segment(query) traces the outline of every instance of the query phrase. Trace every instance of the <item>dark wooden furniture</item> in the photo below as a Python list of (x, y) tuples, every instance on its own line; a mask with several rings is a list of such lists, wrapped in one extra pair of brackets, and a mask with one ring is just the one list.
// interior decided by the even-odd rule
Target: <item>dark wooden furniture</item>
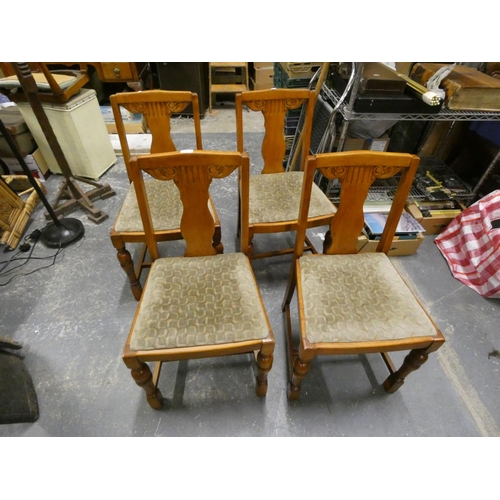
[[(420, 159), (410, 154), (356, 151), (350, 152), (320, 154), (308, 157), (293, 264), (283, 306), (286, 318), (290, 377), (289, 399), (299, 398), (302, 381), (307, 374), (313, 359), (319, 355), (344, 355), (381, 352), (390, 374), (382, 385), (387, 392), (393, 393), (404, 383), (405, 377), (425, 363), (429, 354), (440, 348), (444, 342), (444, 337), (395, 269), (387, 255)], [(332, 240), (326, 247), (323, 255), (303, 255), (303, 251), (311, 189), (316, 169), (329, 180), (338, 179), (341, 183), (340, 205), (331, 225)], [(401, 176), (384, 231), (375, 253), (356, 254), (356, 241), (364, 225), (363, 204), (373, 180), (392, 177), (399, 172)], [(301, 335), (298, 344), (294, 346), (291, 328), (290, 303), (296, 287)], [(396, 369), (387, 352), (410, 350), (401, 367)]]
[[(260, 174), (240, 178), (240, 234), (242, 251), (254, 259), (293, 253), (293, 248), (254, 253), (253, 238), (255, 233), (277, 233), (297, 230), (299, 208), (303, 177), (303, 168), (310, 145), (311, 126), (314, 109), (315, 96), (314, 92), (306, 89), (272, 89), (237, 93), (235, 99), (236, 107), (237, 147), (240, 152), (244, 152), (244, 124), (243, 107), (256, 112), (262, 112), (265, 120), (265, 134), (262, 145), (263, 168)], [(306, 106), (304, 125), (301, 136), (302, 146), (302, 154), (299, 170), (285, 172), (283, 165), (286, 148), (284, 129), (286, 111), (300, 108)], [(308, 222), (309, 228), (327, 225), (335, 214), (335, 208), (329, 198), (314, 184)], [(307, 240), (309, 250), (315, 251), (309, 240)]]
[[(197, 149), (202, 150), (201, 129), (197, 94), (186, 91), (174, 91), (152, 90), (151, 91), (119, 93), (111, 96), (110, 100), (129, 180), (131, 183), (121, 208), (110, 233), (111, 242), (117, 251), (117, 258), (128, 277), (134, 297), (139, 300), (143, 289), (139, 281), (142, 270), (150, 266), (151, 262), (146, 260), (145, 234), (141, 219), (131, 172), (131, 155), (121, 111), (121, 107), (133, 113), (142, 113), (152, 137), (151, 153), (170, 152), (177, 150), (171, 135), (170, 123), (172, 115), (181, 112), (189, 105), (194, 107), (194, 135)], [(150, 199), (150, 205), (154, 226), (154, 234), (157, 241), (165, 241), (182, 239), (181, 224), (182, 206), (178, 191), (173, 182), (160, 182), (154, 179), (148, 179), (145, 183)], [(214, 219), (213, 247), (222, 254), (220, 222), (211, 198), (209, 198), (209, 207)], [(143, 250), (135, 269), (130, 253), (125, 246), (126, 242), (135, 243), (143, 243)]]
[[(146, 240), (153, 262), (123, 354), (123, 359), (136, 383), (145, 390), (149, 405), (156, 410), (162, 406), (163, 397), (157, 386), (162, 362), (254, 352), (257, 366), (257, 396), (265, 396), (267, 389), (267, 375), (272, 366), (274, 346), (274, 338), (248, 257), (241, 253), (217, 254), (212, 242), (215, 226), (213, 216), (209, 209), (209, 187), (213, 180), (225, 178), (237, 169), (249, 170), (249, 156), (231, 152), (194, 151), (145, 155), (131, 160), (131, 173), (144, 226)], [(179, 191), (183, 206), (181, 231), (187, 247), (184, 256), (159, 258), (156, 236), (148, 203), (148, 195), (143, 178), (143, 171), (161, 182), (172, 182)], [(157, 362), (154, 377), (149, 369), (148, 362)]]
[(236, 93), (250, 90), (249, 79), (249, 70), (247, 62), (209, 62), (209, 112), (212, 113), (213, 106), (216, 104), (217, 95), (230, 94), (235, 95)]
[[(208, 62), (156, 62), (156, 68), (160, 90), (189, 91), (198, 94), (199, 111), (200, 117), (204, 117), (209, 106), (209, 89)], [(193, 116), (193, 109), (190, 104), (181, 114)]]
[[(147, 63), (129, 62), (88, 62), (84, 64), (94, 67), (100, 80), (104, 82), (137, 82), (141, 79), (141, 74), (147, 65)], [(63, 63), (67, 65), (80, 64), (82, 63)]]

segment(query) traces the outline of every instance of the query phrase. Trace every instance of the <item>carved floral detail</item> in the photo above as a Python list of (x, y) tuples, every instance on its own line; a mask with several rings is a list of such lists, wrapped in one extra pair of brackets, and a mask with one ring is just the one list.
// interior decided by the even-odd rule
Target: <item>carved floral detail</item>
[[(371, 180), (389, 178), (395, 175), (401, 171), (403, 167), (385, 166), (377, 166), (375, 167), (370, 167), (364, 168), (359, 171), (360, 175), (364, 176), (370, 172), (369, 168), (371, 168)], [(320, 170), (324, 176), (330, 179), (341, 179), (345, 176), (348, 169), (352, 169), (352, 167), (338, 166), (333, 167), (321, 167)], [(366, 174), (362, 173), (366, 171)]]
[(250, 109), (254, 111), (261, 111), (265, 109), (266, 105), (266, 101), (262, 100), (258, 101), (248, 101), (244, 103), (250, 108), (248, 109)]
[(173, 113), (177, 113), (182, 111), (186, 108), (189, 103), (185, 102), (170, 102), (166, 103), (166, 106), (169, 111)]
[[(149, 168), (145, 171), (153, 177), (158, 180), (176, 180), (178, 176), (178, 167), (159, 167), (155, 168)], [(223, 178), (227, 176), (233, 172), (239, 166), (236, 164), (234, 165), (211, 165), (206, 167), (210, 177), (215, 178)]]
[(376, 179), (382, 179), (389, 178), (395, 175), (401, 171), (403, 167), (383, 166), (378, 166), (373, 169), (373, 178)]
[(299, 99), (295, 98), (297, 99), (286, 99), (285, 101), (285, 105), (286, 109), (296, 109), (298, 108), (302, 105), (305, 100), (306, 99)]
[(143, 114), (145, 109), (146, 109), (146, 104), (144, 103), (126, 103), (128, 104), (123, 104), (123, 105), (126, 109), (132, 113), (139, 114)]
[(165, 108), (169, 111), (167, 114), (176, 113), (180, 113), (186, 108), (189, 103), (187, 102), (182, 102), (176, 101), (174, 102), (158, 102), (160, 103), (141, 102), (127, 103), (122, 105), (127, 108), (126, 109), (132, 113), (138, 114), (153, 115), (162, 115), (162, 109)]
[(148, 169), (147, 172), (153, 177), (158, 180), (174, 180), (177, 176), (178, 171), (177, 167), (157, 167), (159, 168)]
[(235, 170), (238, 166), (239, 165), (212, 165), (208, 167), (208, 171), (210, 174), (212, 178), (223, 178), (227, 176)]
[(320, 168), (320, 170), (324, 176), (331, 180), (336, 178), (341, 179), (343, 178), (347, 170), (347, 167), (343, 166), (338, 166), (334, 167), (326, 167)]

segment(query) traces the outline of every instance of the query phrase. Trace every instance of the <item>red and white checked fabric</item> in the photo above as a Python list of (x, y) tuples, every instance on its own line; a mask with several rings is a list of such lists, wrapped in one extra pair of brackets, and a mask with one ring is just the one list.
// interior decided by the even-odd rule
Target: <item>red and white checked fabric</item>
[(435, 242), (447, 262), (454, 277), (484, 297), (493, 298), (500, 298), (500, 228), (492, 227), (492, 221), (500, 220), (500, 190), (495, 190), (466, 209), (454, 219), (440, 235), (435, 238)]

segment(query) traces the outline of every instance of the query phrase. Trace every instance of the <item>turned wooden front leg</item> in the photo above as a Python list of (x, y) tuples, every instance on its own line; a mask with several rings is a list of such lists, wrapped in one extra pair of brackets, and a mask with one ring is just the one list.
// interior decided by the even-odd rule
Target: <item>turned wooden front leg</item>
[(292, 371), (292, 375), (291, 380), (289, 386), (288, 398), (291, 400), (296, 400), (299, 398), (301, 389), (301, 383), (307, 374), (310, 367), (311, 361), (301, 360), (298, 354), (294, 358)]
[(133, 262), (131, 256), (130, 252), (126, 249), (125, 244), (122, 239), (112, 239), (113, 244), (117, 252), (117, 258), (122, 268), (127, 276), (129, 280), (130, 287), (132, 291), (133, 295), (136, 300), (140, 300), (141, 295), (143, 290), (139, 280), (136, 275)]
[(139, 367), (131, 370), (132, 376), (137, 385), (143, 388), (146, 393), (148, 404), (154, 409), (160, 409), (163, 404), (163, 397), (159, 389), (154, 385), (151, 370), (147, 364), (139, 362)]
[(427, 349), (414, 349), (406, 356), (401, 367), (387, 378), (384, 382), (383, 386), (385, 391), (389, 393), (395, 393), (404, 383), (405, 378), (414, 371), (417, 370), (427, 361), (428, 357)]
[(257, 386), (256, 388), (257, 396), (261, 397), (265, 396), (267, 392), (268, 382), (267, 378), (268, 374), (271, 369), (273, 362), (273, 353), (265, 354), (261, 351), (259, 351), (256, 358), (257, 366)]

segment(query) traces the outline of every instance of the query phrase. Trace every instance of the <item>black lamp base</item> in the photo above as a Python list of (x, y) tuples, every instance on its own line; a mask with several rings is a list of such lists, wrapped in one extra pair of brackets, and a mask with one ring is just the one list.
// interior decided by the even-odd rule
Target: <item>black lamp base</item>
[(49, 247), (64, 247), (77, 241), (84, 235), (84, 226), (80, 220), (72, 218), (63, 218), (58, 220), (59, 224), (51, 223), (46, 226), (42, 229), (41, 239), (42, 243)]

